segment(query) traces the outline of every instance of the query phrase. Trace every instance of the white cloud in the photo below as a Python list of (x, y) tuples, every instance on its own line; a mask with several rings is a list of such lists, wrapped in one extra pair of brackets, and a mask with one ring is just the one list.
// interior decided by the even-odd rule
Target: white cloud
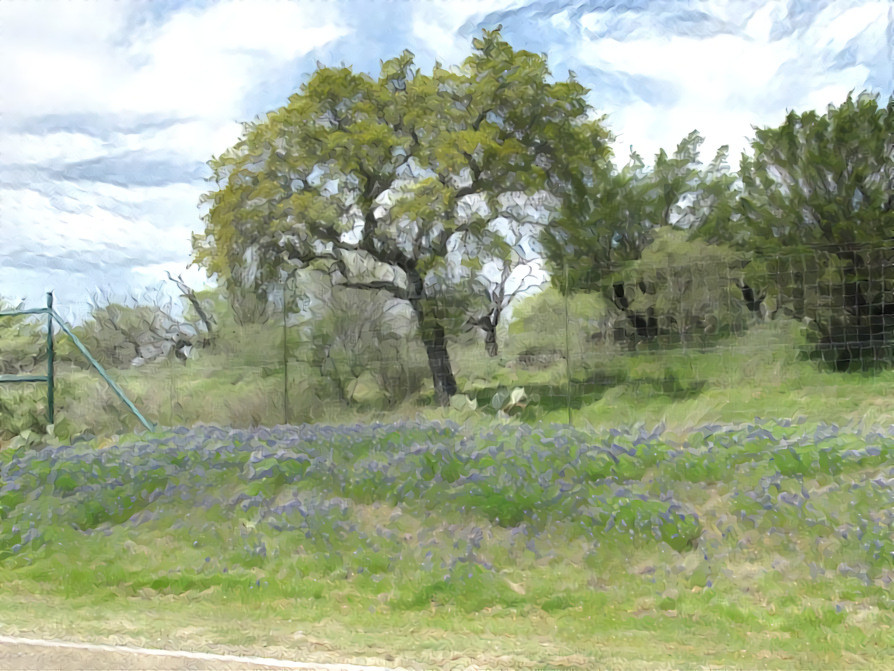
[(778, 125), (787, 109), (825, 109), (828, 104), (842, 102), (849, 90), (861, 88), (869, 71), (865, 65), (833, 69), (826, 64), (855, 37), (872, 41), (874, 32), (884, 35), (886, 4), (881, 2), (852, 7), (839, 2), (826, 8), (804, 33), (793, 33), (776, 41), (769, 38), (774, 24), (784, 17), (785, 3), (773, 2), (758, 8), (747, 21), (742, 34), (722, 34), (707, 38), (673, 36), (669, 38), (654, 36), (629, 40), (604, 39), (582, 43), (577, 52), (580, 59), (592, 66), (672, 81), (680, 88), (677, 104), (660, 108), (639, 102), (610, 114), (610, 122), (618, 135), (617, 152), (625, 155), (629, 144), (651, 157), (659, 146), (671, 150), (678, 140), (695, 128), (705, 137), (704, 155), (708, 156), (722, 144), (730, 145), (733, 163), (753, 133), (752, 126)]
[(564, 10), (550, 17), (549, 22), (555, 27), (566, 30), (570, 29), (572, 25), (569, 16), (568, 10)]
[[(30, 189), (0, 189), (0, 200), (5, 208), (0, 224), (0, 234), (6, 245), (4, 252), (17, 264), (0, 266), (0, 296), (26, 299), (29, 305), (42, 304), (44, 291), (56, 290), (59, 305), (66, 307), (73, 318), (78, 319), (89, 311), (88, 298), (97, 292), (125, 295), (165, 280), (164, 270), (169, 270), (175, 275), (182, 273), (196, 287), (204, 286), (198, 270), (187, 271), (186, 266), (191, 254), (191, 236), (197, 227), (196, 203), (199, 191), (185, 184), (145, 188), (124, 188), (106, 184), (70, 184), (68, 191), (50, 196)], [(172, 284), (168, 294), (176, 293)]]
[(746, 144), (741, 136), (750, 135), (750, 123), (754, 121), (751, 103), (769, 86), (780, 64), (795, 54), (792, 45), (784, 42), (768, 46), (728, 34), (704, 39), (684, 37), (627, 41), (607, 40), (581, 45), (580, 59), (598, 67), (614, 69), (673, 81), (679, 89), (678, 104), (658, 109), (641, 101), (611, 115), (609, 121), (620, 136), (619, 146), (632, 144), (646, 156), (652, 156), (660, 146), (669, 150), (691, 130), (698, 129), (706, 138), (705, 151), (711, 153), (722, 144), (729, 144), (735, 155)]
[(183, 122), (175, 122), (168, 126), (135, 133), (111, 132), (104, 139), (84, 133), (64, 131), (43, 134), (13, 132), (0, 135), (0, 155), (4, 164), (15, 165), (52, 166), (57, 169), (67, 164), (134, 153), (147, 157), (163, 157), (167, 160), (186, 162), (205, 162), (237, 141), (242, 130), (241, 124), (234, 122), (223, 122), (209, 123), (204, 120), (195, 119)]
[(156, 32), (137, 35), (130, 54), (147, 61), (120, 90), (118, 103), (121, 108), (139, 112), (154, 111), (233, 120), (247, 87), (281, 65), (346, 34), (349, 30), (339, 23), (334, 5), (322, 3), (249, 2), (235, 0), (213, 5), (201, 13), (183, 12), (176, 14)]
[(0, 140), (0, 155), (5, 163), (59, 163), (85, 160), (126, 151), (161, 151), (202, 162), (234, 143), (242, 129), (236, 122), (245, 92), (255, 81), (318, 46), (347, 33), (339, 24), (334, 6), (320, 3), (246, 2), (237, 1), (216, 4), (202, 12), (181, 12), (157, 27), (145, 27), (129, 35), (122, 34), (129, 14), (139, 6), (120, 2), (54, 3), (50, 13), (44, 3), (0, 2), (0, 22), (4, 23), (4, 40), (0, 44), (0, 58), (17, 66), (0, 70), (0, 90), (4, 91), (2, 114), (7, 122), (42, 116), (93, 113), (105, 116), (136, 114), (188, 119), (169, 127), (137, 133), (111, 133), (103, 140), (73, 130), (57, 133), (5, 133)]
[(783, 0), (776, 0), (767, 3), (760, 7), (752, 14), (745, 27), (744, 31), (744, 35), (760, 42), (766, 43), (769, 42), (773, 27), (773, 25), (782, 19), (785, 13), (785, 4)]
[[(731, 32), (707, 37), (669, 37), (656, 31), (669, 17), (647, 12), (635, 31), (615, 39), (586, 38), (622, 18), (623, 1), (612, 10), (575, 19), (581, 3), (535, 5), (526, 0), (468, 0), (407, 3), (386, 11), (406, 14), (398, 26), (381, 20), (371, 35), (364, 34), (364, 12), (377, 11), (377, 3), (300, 1), (224, 0), (200, 9), (175, 10), (141, 25), (145, 3), (105, 0), (48, 3), (0, 0), (0, 60), (16, 66), (0, 69), (0, 123), (10, 128), (0, 135), (0, 164), (18, 185), (34, 178), (33, 188), (0, 190), (0, 238), (43, 268), (0, 266), (0, 294), (20, 295), (48, 272), (57, 288), (72, 274), (64, 289), (73, 301), (75, 288), (158, 281), (166, 270), (182, 272), (190, 256), (189, 234), (202, 228), (197, 201), (205, 186), (194, 183), (197, 165), (232, 145), (240, 133), (248, 95), (264, 82), (290, 77), (305, 55), (357, 30), (358, 44), (393, 44), (392, 55), (406, 46), (424, 60), (436, 58), (451, 66), (468, 56), (475, 25), (493, 12), (516, 9), (502, 19), (515, 47), (548, 53), (555, 73), (554, 57), (608, 71), (608, 83), (625, 74), (665, 84), (679, 95), (659, 105), (648, 97), (607, 110), (610, 125), (618, 135), (618, 161), (624, 162), (631, 143), (648, 161), (661, 146), (669, 150), (695, 127), (707, 137), (702, 158), (708, 160), (719, 144), (731, 144), (733, 164), (755, 125), (779, 125), (786, 109), (820, 109), (843, 100), (849, 90), (860, 90), (870, 75), (890, 82), (890, 63), (877, 63), (887, 44), (889, 0), (834, 0), (821, 9), (804, 4), (815, 15), (810, 22), (792, 20), (785, 0), (719, 0), (701, 5)], [(52, 180), (69, 164), (95, 160), (97, 175), (103, 159), (122, 159), (108, 169), (139, 170), (142, 160), (176, 176), (182, 167), (184, 183), (158, 187), (123, 187), (101, 182)], [(94, 271), (59, 270), (75, 253), (94, 254), (101, 248), (106, 255)], [(357, 70), (378, 64), (354, 62)]]
[(412, 34), (420, 44), (444, 65), (448, 66), (457, 65), (470, 54), (470, 40), (469, 36), (459, 34), (459, 29), (470, 20), (479, 19), (494, 11), (508, 9), (523, 4), (521, 0), (454, 0), (450, 2), (420, 2), (410, 5), (413, 9), (412, 26)]
[(173, 124), (167, 127), (137, 135), (132, 134), (121, 137), (116, 146), (127, 151), (163, 152), (191, 160), (206, 161), (216, 154), (235, 143), (242, 131), (242, 124), (235, 122), (223, 122), (211, 124), (201, 120), (192, 120), (187, 122)]
[(122, 29), (127, 10), (127, 4), (106, 2), (76, 3), (2, 2), (0, 6), (0, 24), (4, 25), (3, 39), (0, 43), (0, 61), (16, 66), (0, 68), (0, 88), (3, 92), (3, 115), (7, 118), (36, 114), (105, 109), (111, 99), (110, 83), (119, 82), (127, 75), (127, 66), (119, 58), (111, 57), (110, 50), (118, 32)]
[(882, 1), (849, 8), (842, 11), (839, 5), (832, 5), (819, 14), (813, 28), (808, 35), (808, 44), (838, 50), (843, 49), (850, 40), (868, 30), (878, 30), (883, 33), (886, 23), (887, 16), (890, 6), (889, 2)]
[[(167, 263), (150, 264), (133, 267), (132, 271), (135, 276), (140, 279), (143, 286), (150, 286), (162, 280), (166, 281), (168, 271), (174, 277), (182, 277), (183, 281), (192, 289), (198, 291), (215, 285), (208, 278), (205, 271), (195, 266), (186, 267), (182, 264), (171, 262)], [(179, 291), (174, 284), (165, 285), (169, 290), (170, 295), (179, 296)]]
[(26, 133), (8, 133), (0, 134), (0, 156), (5, 164), (45, 164), (90, 159), (107, 155), (109, 151), (109, 143), (99, 138), (81, 133), (67, 132), (54, 132), (46, 134)]
[(148, 220), (133, 220), (81, 198), (76, 201), (80, 206), (77, 210), (60, 209), (50, 197), (36, 191), (21, 189), (13, 190), (0, 190), (6, 211), (3, 220), (5, 243), (10, 254), (24, 254), (31, 248), (47, 254), (83, 254), (85, 265), (112, 262), (96, 252), (118, 250), (123, 258), (138, 257), (150, 250), (152, 255), (181, 254), (185, 245), (169, 230), (162, 230)]
[(80, 111), (158, 113), (225, 117), (232, 115), (248, 84), (267, 68), (274, 68), (348, 32), (339, 22), (335, 5), (325, 3), (249, 2), (233, 0), (212, 5), (201, 12), (187, 11), (176, 13), (160, 26), (146, 26), (132, 34), (123, 33), (130, 13), (140, 11), (139, 3), (113, 2), (53, 2), (51, 12), (44, 2), (0, 2), (0, 21), (4, 26), (4, 38), (0, 45), (0, 59), (17, 66), (0, 69), (0, 90), (4, 91), (3, 113), (6, 117)]
[[(16, 183), (34, 180), (33, 189), (0, 188), (0, 234), (17, 266), (6, 265), (0, 273), (0, 294), (36, 296), (16, 286), (32, 285), (45, 272), (58, 288), (60, 273), (72, 273), (68, 299), (73, 285), (82, 288), (143, 282), (163, 268), (182, 273), (191, 253), (191, 234), (202, 227), (198, 202), (204, 186), (184, 183), (152, 188), (116, 186), (102, 182), (52, 180), (51, 174), (64, 171), (66, 165), (98, 160), (97, 174), (103, 159), (132, 156), (134, 161), (167, 161), (173, 166), (201, 163), (233, 144), (242, 130), (237, 119), (249, 88), (316, 48), (347, 33), (335, 4), (311, 2), (219, 2), (204, 9), (173, 12), (158, 22), (130, 28), (145, 5), (125, 2), (53, 3), (51, 12), (44, 2), (0, 2), (0, 22), (4, 27), (0, 59), (17, 66), (0, 69), (2, 121), (11, 131), (0, 134), (0, 160)], [(64, 129), (40, 133), (40, 120), (53, 117)], [(158, 120), (156, 124), (135, 123), (129, 132), (127, 119)]]
[[(194, 184), (182, 183), (151, 187), (125, 187), (104, 183), (90, 183), (88, 192), (83, 184), (77, 185), (81, 190), (79, 200), (94, 200), (97, 206), (112, 210), (129, 210), (139, 215), (160, 231), (166, 231), (172, 227), (178, 227), (185, 231), (191, 226), (193, 230), (200, 226), (198, 219), (198, 200), (205, 188)], [(186, 234), (185, 239), (190, 239)]]
[(593, 33), (597, 33), (606, 27), (606, 18), (610, 15), (609, 12), (603, 11), (599, 11), (597, 12), (589, 12), (581, 16), (580, 20), (580, 24), (582, 28)]

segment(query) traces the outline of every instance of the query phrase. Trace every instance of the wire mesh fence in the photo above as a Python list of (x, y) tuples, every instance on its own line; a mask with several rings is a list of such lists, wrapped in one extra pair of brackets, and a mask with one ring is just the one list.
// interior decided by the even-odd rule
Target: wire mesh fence
[[(718, 255), (635, 264), (585, 290), (564, 295), (551, 286), (512, 301), (496, 330), (496, 347), (466, 314), (444, 321), (450, 370), (458, 389), (444, 408), (435, 391), (433, 365), (415, 317), (406, 305), (381, 293), (347, 290), (332, 292), (327, 300), (273, 301), (247, 316), (225, 300), (208, 301), (211, 330), (186, 307), (175, 317), (167, 306), (96, 304), (67, 307), (84, 316), (74, 330), (150, 421), (167, 427), (202, 422), (237, 426), (313, 422), (351, 422), (432, 412), (458, 418), (513, 415), (527, 421), (627, 423), (677, 417), (679, 421), (713, 419), (747, 421), (757, 417), (807, 415), (854, 416), (874, 410), (881, 418), (888, 410), (889, 365), (894, 358), (894, 256), (891, 249), (864, 250), (813, 250), (749, 261)], [(57, 414), (76, 431), (136, 428), (134, 418), (60, 336), (57, 354)], [(0, 325), (1, 367), (18, 372), (45, 365), (38, 337), (31, 340), (27, 319)], [(38, 428), (45, 412), (39, 389), (0, 389), (0, 429), (9, 435), (26, 428)]]

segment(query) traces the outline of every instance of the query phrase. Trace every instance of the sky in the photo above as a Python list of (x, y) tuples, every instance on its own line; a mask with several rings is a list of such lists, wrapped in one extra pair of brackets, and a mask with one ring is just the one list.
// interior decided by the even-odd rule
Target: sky
[(0, 269), (0, 298), (38, 308), (50, 289), (61, 312), (76, 320), (86, 314), (92, 301), (173, 297), (178, 291), (166, 278), (166, 270), (198, 289), (209, 282), (203, 270), (191, 265), (191, 236), (204, 230), (199, 198), (209, 187), (207, 161), (238, 141), (242, 125), (283, 105), (319, 65), (346, 65), (376, 75), (382, 61), (409, 49), (425, 73), (436, 63), (456, 66), (471, 52), (471, 39), (499, 25), (512, 47), (546, 54), (554, 78), (566, 79), (570, 70), (590, 90), (589, 101), (597, 113), (606, 114), (618, 161), (624, 163), (631, 147), (649, 159), (662, 147), (670, 150), (694, 128), (704, 135), (703, 159), (708, 162), (719, 145), (730, 145), (734, 168), (756, 127), (779, 126), (787, 111), (823, 110), (830, 104), (840, 104), (851, 91), (894, 92), (894, 0), (327, 0), (1, 0), (0, 5)]

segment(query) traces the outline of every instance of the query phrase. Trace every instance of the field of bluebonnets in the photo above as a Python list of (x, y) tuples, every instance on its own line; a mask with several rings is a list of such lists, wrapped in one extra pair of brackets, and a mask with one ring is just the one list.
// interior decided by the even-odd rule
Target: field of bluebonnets
[(485, 427), (419, 422), (332, 427), (310, 425), (241, 430), (202, 426), (107, 443), (3, 450), (0, 498), (0, 621), (11, 631), (212, 650), (237, 650), (316, 661), (358, 661), (413, 668), (528, 667), (580, 668), (703, 663), (767, 668), (882, 666), (894, 659), (894, 597), (894, 432), (782, 421), (733, 426), (712, 425), (677, 433), (662, 428), (597, 431), (536, 427), (508, 421)]

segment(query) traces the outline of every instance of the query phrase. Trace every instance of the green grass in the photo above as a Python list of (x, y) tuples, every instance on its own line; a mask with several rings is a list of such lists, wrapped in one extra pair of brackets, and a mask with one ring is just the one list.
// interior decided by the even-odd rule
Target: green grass
[(757, 668), (883, 667), (893, 653), (894, 514), (894, 436), (819, 423), (770, 423), (691, 430), (581, 431), (534, 429), (515, 423), (478, 428), (424, 423), (232, 433), (210, 429), (164, 434), (102, 448), (89, 445), (39, 454), (25, 449), (0, 452), (5, 484), (0, 493), (0, 618), (4, 632), (226, 651), (454, 668), (468, 666), (569, 668), (718, 665)]
[[(55, 438), (31, 433), (0, 452), (4, 478), (0, 501), (0, 619), (4, 632), (335, 661), (350, 660), (437, 667), (574, 668), (711, 665), (756, 668), (882, 668), (892, 655), (894, 565), (891, 436), (871, 434), (870, 427), (894, 424), (894, 371), (832, 374), (798, 355), (804, 340), (797, 324), (781, 321), (753, 326), (744, 336), (703, 347), (627, 351), (605, 345), (572, 343), (571, 380), (563, 357), (539, 367), (519, 364), (531, 340), (509, 338), (498, 358), (485, 357), (482, 344), (466, 339), (450, 348), (460, 388), (478, 407), (439, 408), (429, 388), (408, 399), (363, 407), (343, 401), (336, 386), (308, 362), (290, 361), (290, 421), (365, 425), (285, 448), (310, 460), (269, 452), (263, 439), (233, 435), (234, 451), (201, 452), (180, 433), (146, 434), (95, 374), (60, 364)], [(282, 424), (283, 370), (273, 335), (262, 329), (188, 362), (162, 363), (112, 373), (143, 412), (163, 427), (203, 423), (245, 427)], [(0, 389), (22, 427), (41, 423), (40, 389)], [(307, 496), (312, 514), (285, 513), (277, 519), (234, 501), (243, 494), (275, 506)], [(490, 401), (513, 387), (525, 387), (527, 403), (501, 415)], [(34, 448), (99, 435), (43, 463)], [(564, 350), (562, 333), (538, 334), (536, 346)], [(409, 419), (424, 422), (384, 430), (369, 424)], [(456, 420), (463, 428), (430, 427), (427, 420)], [(568, 422), (570, 404), (575, 433), (545, 427)], [(157, 446), (136, 457), (127, 450), (149, 442)], [(31, 524), (41, 529), (40, 539), (28, 541)], [(27, 470), (12, 469), (16, 459), (27, 459)], [(736, 430), (696, 427), (734, 423)]]
[[(519, 386), (526, 390), (526, 403), (510, 410), (513, 417), (527, 423), (569, 423), (582, 427), (664, 423), (681, 429), (703, 423), (804, 416), (836, 423), (861, 422), (866, 424), (894, 422), (894, 402), (889, 392), (894, 382), (894, 369), (835, 374), (802, 357), (805, 344), (799, 324), (789, 320), (753, 325), (743, 336), (715, 341), (706, 346), (664, 349), (641, 345), (635, 350), (584, 341), (572, 343), (570, 367), (565, 364), (563, 331), (537, 335), (540, 348), (556, 352), (557, 359), (536, 365), (525, 364), (530, 337), (504, 337), (499, 357), (486, 357), (482, 343), (467, 335), (453, 343), (450, 351), (461, 393), (478, 406), (443, 409), (436, 405), (430, 383), (415, 395), (379, 395), (380, 401), (366, 405), (345, 401), (341, 388), (298, 348), (289, 364), (289, 423), (393, 421), (418, 417), (487, 423), (498, 414), (492, 399)], [(284, 372), (275, 329), (255, 326), (231, 334), (232, 339), (185, 362), (162, 362), (111, 373), (144, 414), (161, 426), (190, 426), (199, 422), (248, 427), (284, 423)], [(95, 373), (62, 363), (58, 368), (56, 436), (65, 441), (83, 434), (112, 436), (141, 428), (138, 422)], [(45, 407), (41, 388), (0, 386), (0, 401), (17, 410), (8, 427), (0, 426), (0, 440), (7, 440), (27, 426), (41, 430)], [(425, 365), (416, 359), (403, 365), (406, 374), (428, 380), (429, 372), (408, 369)]]

